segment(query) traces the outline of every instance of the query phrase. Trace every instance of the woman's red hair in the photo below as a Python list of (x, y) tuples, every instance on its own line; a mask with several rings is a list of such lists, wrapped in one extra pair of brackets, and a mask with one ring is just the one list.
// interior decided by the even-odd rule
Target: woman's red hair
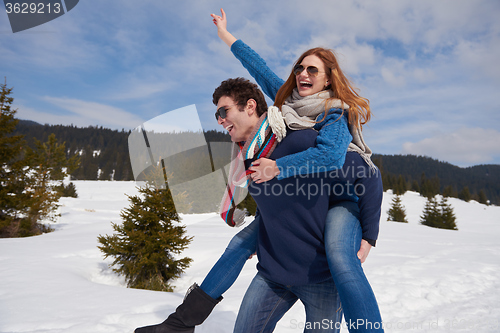
[[(369, 121), (371, 117), (371, 113), (369, 104), (369, 100), (359, 95), (355, 87), (343, 73), (339, 66), (333, 50), (318, 47), (309, 50), (303, 53), (294, 64), (294, 66), (301, 63), (306, 56), (313, 55), (319, 57), (324, 63), (326, 74), (329, 78), (331, 83), (331, 89), (334, 93), (334, 97), (329, 100), (339, 99), (349, 106), (349, 123), (354, 124), (360, 128)], [(274, 105), (281, 108), (285, 101), (292, 93), (293, 89), (297, 87), (295, 76), (292, 72), (287, 80), (277, 92)], [(328, 99), (325, 108), (325, 115), (328, 110)]]

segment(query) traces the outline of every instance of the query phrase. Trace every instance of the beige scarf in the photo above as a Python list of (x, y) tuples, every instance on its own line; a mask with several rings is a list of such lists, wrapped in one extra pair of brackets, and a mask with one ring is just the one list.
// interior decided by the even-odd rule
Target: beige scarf
[[(335, 97), (333, 90), (327, 90), (308, 96), (303, 97), (299, 95), (297, 88), (295, 88), (290, 96), (286, 100), (281, 110), (282, 117), (270, 116), (270, 124), (274, 131), (280, 139), (286, 135), (286, 131), (280, 130), (278, 134), (276, 129), (284, 128), (280, 122), (284, 122), (290, 129), (295, 130), (313, 128), (319, 117), (325, 110), (325, 104), (329, 98)], [(373, 172), (377, 169), (371, 159), (372, 151), (366, 144), (362, 135), (361, 129), (355, 124), (349, 124), (349, 130), (353, 138), (346, 151), (355, 151), (361, 156), (370, 167)], [(328, 100), (328, 108), (338, 108), (348, 110), (350, 107), (339, 99)], [(275, 115), (277, 110), (277, 107), (270, 106), (269, 113)]]

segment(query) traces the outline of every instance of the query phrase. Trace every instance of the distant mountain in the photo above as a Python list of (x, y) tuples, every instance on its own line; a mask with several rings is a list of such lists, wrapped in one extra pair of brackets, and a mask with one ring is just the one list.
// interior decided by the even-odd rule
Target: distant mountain
[(34, 121), (29, 120), (25, 120), (19, 119), (19, 123), (17, 124), (24, 126), (43, 126), (39, 123)]
[[(79, 154), (81, 158), (81, 167), (72, 175), (75, 179), (90, 180), (100, 179), (133, 180), (133, 176), (128, 153), (128, 137), (130, 131), (123, 131), (112, 130), (101, 127), (93, 127), (79, 128), (74, 126), (52, 125), (42, 125), (33, 121), (25, 120), (20, 120), (16, 132), (24, 135), (29, 145), (33, 145), (33, 137), (45, 142), (50, 134), (54, 133), (58, 139), (65, 142), (68, 149), (68, 155)], [(386, 155), (374, 154), (373, 159), (381, 169), (383, 174), (397, 176), (402, 175), (408, 184), (420, 180), (423, 174), (428, 178), (438, 178), (441, 191), (450, 185), (457, 193), (467, 186), (473, 196), (477, 196), (480, 190), (484, 191), (488, 199), (496, 205), (500, 205), (500, 165), (480, 165), (464, 168), (423, 156), (407, 155)], [(205, 133), (205, 137), (208, 142), (231, 141), (228, 133), (212, 130)]]
[(381, 169), (383, 174), (402, 175), (408, 183), (419, 181), (424, 173), (427, 178), (438, 178), (441, 191), (446, 187), (450, 186), (457, 192), (467, 186), (471, 193), (477, 195), (482, 188), (489, 200), (497, 205), (500, 204), (500, 165), (480, 165), (463, 168), (425, 156), (405, 155), (382, 155), (374, 154), (373, 159)]

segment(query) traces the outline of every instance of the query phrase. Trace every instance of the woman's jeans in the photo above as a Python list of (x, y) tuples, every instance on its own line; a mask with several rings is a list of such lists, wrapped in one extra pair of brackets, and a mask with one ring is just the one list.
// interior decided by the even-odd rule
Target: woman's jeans
[(277, 323), (299, 298), (304, 305), (306, 313), (306, 321), (302, 323), (292, 318), (289, 328), (304, 328), (304, 332), (311, 333), (339, 333), (342, 319), (342, 313), (338, 293), (332, 278), (320, 283), (295, 286), (287, 286), (268, 280), (258, 272), (247, 290), (242, 302), (234, 328), (234, 333), (272, 333)]
[[(359, 209), (357, 203), (344, 201), (332, 206), (328, 213), (325, 226), (325, 248), (331, 273), (340, 297), (347, 326), (350, 332), (383, 332), (380, 313), (374, 294), (363, 272), (360, 261), (357, 256), (360, 246), (362, 232), (359, 220)], [(215, 299), (221, 296), (235, 281), (249, 256), (255, 252), (258, 234), (259, 216), (253, 222), (234, 236), (223, 254), (208, 274), (200, 287), (209, 295)]]
[(256, 247), (258, 235), (258, 229), (260, 221), (260, 216), (258, 215), (253, 222), (252, 222), (233, 237), (223, 254), (212, 268), (199, 287), (215, 300), (231, 287), (239, 275), (244, 265), (249, 257), (256, 252)]
[(359, 219), (359, 209), (357, 203), (345, 201), (331, 207), (327, 216), (325, 228), (325, 248), (330, 269), (340, 297), (345, 319), (349, 332), (383, 332), (381, 316), (375, 296), (362, 268), (361, 263), (357, 256), (361, 243), (362, 231)]

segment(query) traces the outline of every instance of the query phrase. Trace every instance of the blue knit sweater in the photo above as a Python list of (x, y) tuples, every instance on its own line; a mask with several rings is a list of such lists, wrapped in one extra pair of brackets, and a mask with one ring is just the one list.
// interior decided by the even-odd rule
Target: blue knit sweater
[[(346, 117), (342, 116), (340, 121), (336, 121), (339, 116), (339, 109), (332, 109), (325, 120), (315, 125), (315, 129), (320, 131), (316, 139), (316, 146), (302, 150), (298, 150), (293, 154), (281, 156), (275, 160), (280, 170), (279, 180), (299, 174), (307, 174), (326, 169), (336, 173), (330, 175), (338, 190), (330, 196), (330, 205), (346, 200), (357, 202), (360, 209), (360, 220), (363, 232), (362, 238), (374, 245), (378, 237), (383, 191), (380, 171), (371, 172), (369, 167), (357, 153), (351, 152), (346, 154), (347, 147), (352, 139), (347, 127)], [(257, 82), (267, 96), (274, 100), (277, 92), (284, 82), (269, 68), (264, 60), (252, 49), (239, 39), (231, 47), (232, 52)], [(345, 190), (340, 193), (341, 188)]]
[[(344, 163), (348, 145), (352, 141), (352, 137), (348, 129), (346, 116), (342, 116), (338, 121), (340, 109), (330, 109), (327, 117), (321, 123), (317, 123), (314, 128), (319, 131), (315, 146), (302, 152), (276, 159), (277, 166), (280, 170), (280, 174), (276, 178), (282, 179), (299, 174), (306, 174), (313, 173), (318, 171), (338, 169), (342, 167)], [(268, 67), (263, 59), (252, 49), (240, 40), (237, 40), (231, 47), (231, 51), (255, 79), (267, 96), (274, 100), (279, 88), (283, 85), (284, 81), (280, 78)], [(323, 120), (323, 113), (317, 117)]]

